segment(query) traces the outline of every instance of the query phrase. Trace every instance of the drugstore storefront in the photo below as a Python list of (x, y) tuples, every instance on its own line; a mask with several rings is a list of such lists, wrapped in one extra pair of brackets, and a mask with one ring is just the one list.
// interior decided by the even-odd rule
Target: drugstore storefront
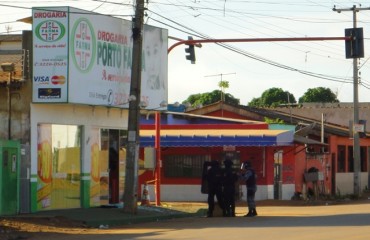
[(96, 107), (81, 105), (62, 104), (58, 105), (32, 104), (31, 109), (31, 212), (46, 210), (98, 206), (113, 203), (118, 203), (123, 194), (125, 162), (126, 158), (124, 144), (126, 136), (127, 118), (127, 110), (102, 107)]

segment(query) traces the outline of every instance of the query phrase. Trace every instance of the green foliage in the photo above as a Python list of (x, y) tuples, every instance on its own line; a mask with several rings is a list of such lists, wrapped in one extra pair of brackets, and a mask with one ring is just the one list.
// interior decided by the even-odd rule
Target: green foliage
[(268, 123), (269, 124), (283, 124), (286, 123), (282, 120), (278, 118), (276, 119), (271, 119), (267, 117), (264, 117), (264, 122)]
[(251, 100), (252, 101), (248, 103), (248, 106), (253, 107), (260, 107), (262, 105), (261, 100), (261, 98), (254, 98)]
[(202, 93), (190, 95), (183, 103), (187, 102), (191, 104), (194, 108), (195, 107), (201, 104), (204, 106), (204, 105), (208, 105), (217, 102), (221, 100), (221, 94), (224, 94), (225, 99), (225, 103), (232, 105), (238, 105), (240, 104), (240, 100), (235, 98), (230, 94), (226, 93), (226, 94), (221, 92), (220, 90), (214, 90), (214, 91), (206, 93)]
[(254, 107), (275, 107), (282, 104), (296, 103), (296, 100), (293, 94), (292, 94), (287, 91), (285, 91), (280, 88), (271, 88), (263, 92), (260, 98), (253, 98), (251, 102), (247, 105), (249, 106)]
[(319, 102), (323, 103), (324, 102), (326, 103), (339, 102), (339, 101), (334, 93), (328, 88), (320, 87), (316, 87), (318, 88), (311, 88), (307, 90), (301, 98), (299, 98), (299, 103)]
[[(260, 97), (254, 98), (248, 103), (248, 106), (253, 107), (276, 107), (282, 105), (295, 104), (297, 102), (293, 94), (283, 90), (283, 89), (274, 87), (269, 89), (265, 90)], [(225, 93), (225, 89), (229, 87), (229, 81), (220, 81), (218, 86), (222, 89), (220, 90), (215, 90), (211, 92), (194, 94), (189, 96), (183, 103), (189, 102), (193, 107), (200, 105), (208, 105), (222, 100), (223, 94), (225, 103), (236, 106), (240, 104), (240, 100), (231, 95), (232, 94)], [(299, 103), (318, 102), (339, 102), (336, 96), (329, 88), (318, 87), (316, 88), (308, 89), (304, 95), (299, 99)], [(271, 120), (271, 123), (275, 123), (279, 120)]]
[(229, 88), (229, 82), (227, 81), (220, 81), (218, 84), (218, 85), (221, 89), (222, 90), (227, 89), (225, 88)]
[(221, 95), (222, 93), (221, 97), (221, 101), (225, 101), (225, 89), (228, 88), (229, 88), (229, 82), (227, 81), (222, 81), (222, 80), (218, 83), (218, 87), (219, 86), (221, 90)]

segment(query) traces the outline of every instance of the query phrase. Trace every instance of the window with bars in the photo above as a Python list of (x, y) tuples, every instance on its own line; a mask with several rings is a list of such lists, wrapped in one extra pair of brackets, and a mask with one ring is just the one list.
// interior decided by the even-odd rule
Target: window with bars
[(210, 155), (169, 155), (164, 158), (163, 164), (163, 168), (164, 176), (170, 178), (200, 178), (202, 175), (203, 162), (212, 160)]

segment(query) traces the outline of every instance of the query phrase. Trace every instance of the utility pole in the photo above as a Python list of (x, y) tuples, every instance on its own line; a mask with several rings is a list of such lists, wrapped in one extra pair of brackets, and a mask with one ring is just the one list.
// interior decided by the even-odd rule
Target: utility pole
[(123, 199), (124, 203), (123, 211), (126, 213), (137, 214), (137, 207), (138, 175), (138, 166), (139, 144), (139, 133), (140, 107), (139, 105), (141, 97), (141, 73), (142, 51), (142, 46), (143, 36), (142, 36), (144, 12), (144, 0), (137, 0), (136, 3), (135, 17), (133, 21), (132, 35), (133, 39), (132, 68), (130, 90), (130, 96), (135, 96), (134, 100), (129, 102), (128, 127), (127, 147), (126, 164), (125, 186)]
[(290, 118), (290, 122), (292, 125), (292, 107), (290, 101), (290, 95), (289, 97), (290, 93), (288, 92), (287, 91), (287, 96), (289, 108)]
[[(354, 116), (353, 121), (353, 126), (349, 126), (353, 128), (353, 150), (354, 172), (354, 193), (357, 197), (361, 195), (361, 175), (360, 177), (361, 169), (360, 146), (359, 133), (355, 127), (359, 124), (359, 109), (358, 86), (359, 82), (358, 77), (358, 58), (354, 56), (353, 61), (353, 108), (354, 108), (353, 112)], [(337, 9), (334, 5), (333, 11), (340, 13), (344, 11), (353, 11), (353, 29), (357, 28), (357, 18), (356, 13), (362, 10), (370, 10), (370, 8), (359, 8), (354, 5), (352, 6), (354, 7), (345, 9)]]

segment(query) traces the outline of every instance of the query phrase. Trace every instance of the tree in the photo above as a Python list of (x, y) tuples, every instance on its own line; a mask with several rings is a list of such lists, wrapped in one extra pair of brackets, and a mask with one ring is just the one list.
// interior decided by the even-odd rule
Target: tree
[(223, 81), (221, 80), (218, 84), (219, 88), (220, 86), (221, 92), (221, 101), (225, 101), (225, 96), (224, 98), (225, 93), (225, 89), (228, 88), (229, 88), (229, 82), (227, 81)]
[(280, 88), (270, 88), (262, 93), (261, 97), (257, 98), (253, 98), (251, 102), (247, 105), (253, 107), (274, 107), (283, 104), (289, 104), (296, 103), (296, 100), (293, 94), (292, 94), (287, 91), (285, 91)]
[[(200, 93), (191, 95), (182, 103), (189, 103), (194, 107), (195, 107), (201, 104), (202, 105), (208, 105), (217, 102), (221, 100), (222, 92), (219, 90), (214, 90), (214, 91), (206, 93)], [(225, 103), (232, 105), (238, 105), (240, 104), (240, 100), (235, 98), (230, 94), (226, 93), (227, 94), (224, 94), (225, 99)]]
[(261, 99), (262, 98), (254, 98), (251, 100), (252, 101), (248, 103), (248, 106), (254, 107), (258, 107), (262, 106)]
[(299, 103), (319, 102), (331, 103), (334, 102), (339, 102), (336, 95), (328, 88), (320, 87), (316, 87), (318, 88), (311, 88), (306, 91), (303, 96), (299, 98)]

